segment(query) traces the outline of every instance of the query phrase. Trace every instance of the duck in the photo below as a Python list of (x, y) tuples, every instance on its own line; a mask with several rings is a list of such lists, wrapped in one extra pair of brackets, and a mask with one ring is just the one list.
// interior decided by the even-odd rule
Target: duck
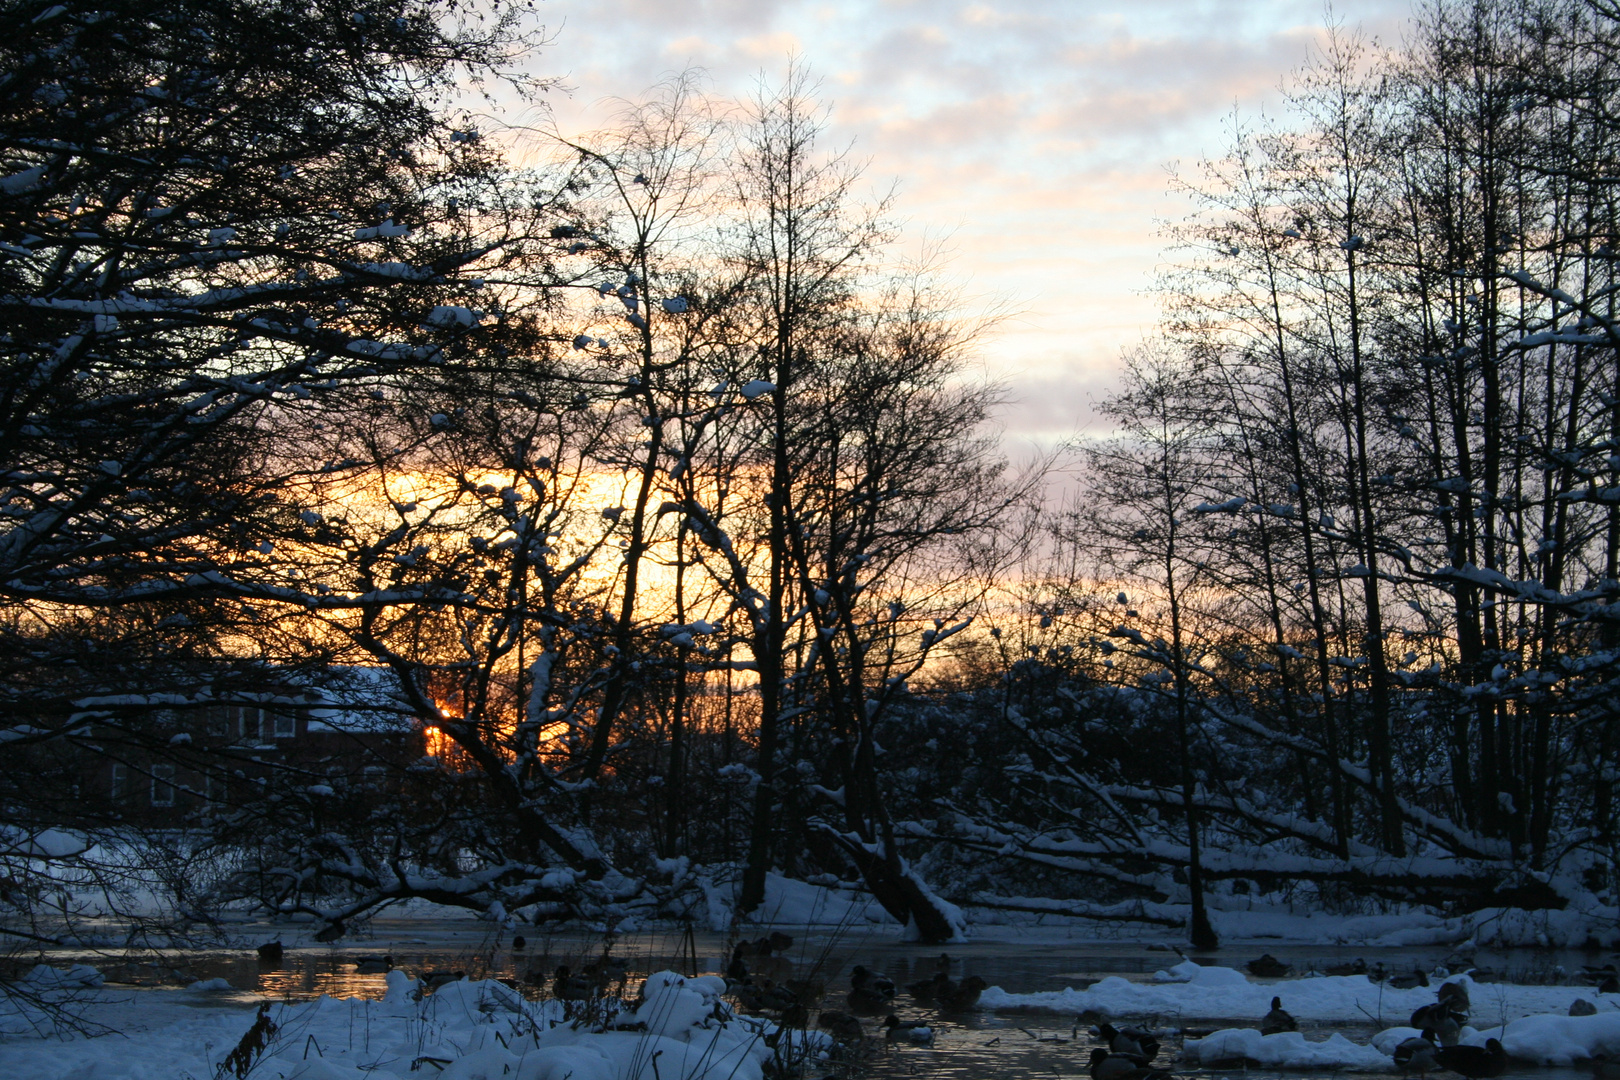
[(790, 987), (767, 980), (760, 992), (760, 1009), (781, 1012), (800, 1004), (799, 995)]
[(1278, 960), (1269, 954), (1264, 955), (1247, 963), (1246, 967), (1250, 974), (1264, 978), (1278, 978), (1285, 977), (1293, 971), (1291, 966)]
[(1419, 987), (1426, 987), (1430, 986), (1428, 974), (1420, 968), (1415, 968), (1410, 974), (1396, 975), (1390, 975), (1387, 980), (1387, 985), (1395, 989), (1411, 989)]
[(1596, 1015), (1598, 1010), (1595, 1004), (1583, 998), (1578, 998), (1569, 1005), (1568, 1015), (1572, 1017)]
[(833, 1010), (820, 1012), (817, 1019), (818, 1026), (840, 1041), (859, 1041), (864, 1038), (864, 1030), (859, 1019), (850, 1013)]
[(947, 998), (956, 991), (956, 983), (943, 972), (937, 972), (928, 979), (908, 984), (906, 990), (916, 1000), (922, 1002), (930, 1002)]
[(1358, 958), (1350, 964), (1340, 964), (1327, 967), (1324, 973), (1330, 976), (1338, 976), (1342, 977), (1368, 974), (1369, 969), (1365, 959)]
[(1611, 994), (1620, 993), (1620, 979), (1612, 975), (1603, 979), (1596, 987), (1596, 992), (1600, 994)]
[(826, 997), (826, 986), (823, 980), (812, 978), (802, 977), (786, 979), (782, 984), (783, 988), (794, 996), (795, 1000), (810, 1005), (818, 1003)]
[(263, 963), (280, 963), (284, 955), (284, 947), (280, 939), (260, 944), (256, 949), (257, 958)]
[(573, 974), (569, 965), (563, 964), (556, 968), (553, 981), (553, 995), (560, 1001), (578, 1001), (587, 1000), (595, 996), (596, 987), (591, 980), (581, 975)]
[(460, 971), (431, 971), (423, 973), (420, 979), (431, 989), (436, 989), (451, 982), (457, 981), (465, 977), (465, 973)]
[(1507, 1058), (1502, 1043), (1495, 1038), (1487, 1040), (1484, 1047), (1468, 1045), (1442, 1046), (1436, 1050), (1436, 1061), (1441, 1067), (1475, 1080), (1500, 1076), (1506, 1070)]
[(1421, 1007), (1413, 1012), (1410, 1018), (1410, 1026), (1419, 1030), (1432, 1029), (1440, 1040), (1440, 1045), (1455, 1045), (1460, 1037), (1462, 1023), (1466, 1020), (1466, 1016), (1460, 1016), (1454, 1013), (1446, 1001), (1442, 1000)]
[(1448, 981), (1442, 983), (1437, 989), (1437, 998), (1439, 1002), (1447, 1004), (1454, 1013), (1458, 1013), (1465, 1019), (1470, 1010), (1471, 1003), (1467, 988), (1461, 981)]
[(941, 1000), (940, 1004), (949, 1011), (960, 1012), (971, 1010), (976, 1006), (983, 991), (989, 984), (979, 975), (968, 975), (949, 996)]
[(363, 956), (355, 958), (354, 962), (356, 966), (358, 974), (376, 974), (385, 973), (393, 968), (393, 959), (391, 955), (385, 955), (380, 957), (374, 956)]
[(1406, 1038), (1397, 1045), (1393, 1054), (1393, 1062), (1396, 1068), (1404, 1073), (1418, 1072), (1421, 1076), (1438, 1067), (1437, 1055), (1438, 1045), (1436, 1033), (1431, 1030), (1425, 1029), (1420, 1036)]
[(870, 986), (858, 985), (849, 992), (846, 998), (849, 1011), (858, 1015), (877, 1015), (886, 1011), (892, 999)]
[(346, 925), (340, 920), (334, 920), (313, 935), (313, 940), (320, 943), (330, 943), (340, 939), (346, 934)]
[(724, 976), (729, 983), (747, 983), (750, 979), (750, 970), (741, 953), (740, 944), (734, 951), (725, 971)]
[(1284, 1010), (1281, 1005), (1280, 997), (1274, 996), (1271, 1003), (1271, 1010), (1262, 1018), (1259, 1030), (1263, 1036), (1285, 1032), (1292, 1032), (1298, 1030), (1297, 1022), (1293, 1016)]
[(906, 1042), (916, 1045), (932, 1045), (934, 1040), (934, 1031), (930, 1026), (921, 1023), (900, 1021), (895, 1014), (891, 1013), (884, 1018), (885, 1039), (890, 1042)]
[(1136, 1059), (1140, 1065), (1147, 1065), (1157, 1056), (1160, 1046), (1156, 1038), (1147, 1032), (1129, 1028), (1121, 1030), (1108, 1023), (1098, 1025), (1098, 1033), (1104, 1040), (1110, 1053)]
[(624, 963), (612, 959), (605, 954), (597, 960), (586, 965), (581, 974), (599, 987), (605, 987), (624, 982), (628, 977), (628, 969)]
[(1088, 1071), (1093, 1080), (1168, 1080), (1172, 1075), (1167, 1071), (1144, 1067), (1129, 1057), (1112, 1053), (1100, 1047), (1093, 1050), (1088, 1065)]
[(894, 982), (886, 976), (869, 970), (858, 964), (852, 971), (851, 980), (852, 987), (858, 990), (870, 990), (890, 1001), (895, 997), (897, 988)]
[(1592, 1056), (1590, 1063), (1595, 1080), (1620, 1080), (1620, 1061), (1611, 1060), (1606, 1053), (1601, 1052)]
[(514, 936), (511, 943), (511, 947), (514, 952), (518, 952), (523, 951), (526, 947), (526, 939), (523, 935), (519, 934)]

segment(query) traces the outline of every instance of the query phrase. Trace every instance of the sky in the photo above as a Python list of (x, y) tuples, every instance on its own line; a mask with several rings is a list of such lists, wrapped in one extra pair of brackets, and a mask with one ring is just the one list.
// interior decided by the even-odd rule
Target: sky
[(1161, 223), (1184, 216), (1189, 204), (1170, 192), (1171, 170), (1221, 153), (1232, 116), (1278, 111), (1285, 77), (1305, 63), (1330, 17), (1387, 43), (1399, 41), (1411, 0), (1353, 0), (1331, 12), (1318, 0), (998, 0), (994, 4), (960, 0), (546, 0), (538, 8), (554, 43), (537, 56), (538, 72), (561, 80), (565, 89), (550, 94), (554, 122), (567, 135), (610, 126), (616, 99), (634, 99), (667, 74), (700, 68), (716, 95), (746, 98), (762, 78), (778, 79), (795, 56), (818, 78), (831, 110), (830, 146), (850, 145), (876, 186), (898, 185), (898, 209), (909, 245), (941, 244), (950, 256), (947, 272), (974, 304), (1013, 310), (981, 349), (984, 369), (1011, 391), (1002, 421), (1008, 438), (1046, 446), (1097, 426), (1093, 405), (1110, 391), (1123, 350), (1151, 336), (1160, 311), (1152, 287), (1164, 250)]

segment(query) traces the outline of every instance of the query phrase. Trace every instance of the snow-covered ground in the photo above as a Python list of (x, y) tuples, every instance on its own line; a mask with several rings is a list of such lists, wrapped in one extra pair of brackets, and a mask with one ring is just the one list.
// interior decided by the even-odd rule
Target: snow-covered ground
[[(721, 998), (725, 981), (713, 976), (690, 978), (662, 971), (645, 980), (643, 1004), (613, 1017), (599, 1014), (583, 1025), (567, 1022), (560, 1001), (528, 1002), (500, 982), (460, 980), (423, 997), (418, 983), (398, 971), (389, 973), (389, 992), (383, 1001), (322, 997), (302, 1004), (269, 1004), (268, 1018), (275, 1026), (261, 1052), (250, 1055), (252, 1080), (368, 1080), (429, 1075), (450, 1080), (760, 1080), (775, 1051), (765, 1040), (776, 1028), (764, 1019), (736, 1016)], [(0, 1045), (0, 1077), (18, 1080), (211, 1080), (256, 1022), (262, 997), (218, 989), (112, 991), (88, 987), (81, 970), (62, 987), (62, 979), (37, 970), (28, 983), (37, 990), (71, 994), (74, 1011), (118, 1032), (101, 1038), (48, 1037), (51, 1023), (35, 1010), (7, 1007), (0, 1019), (10, 1038)], [(824, 1035), (797, 1033), (798, 1043), (778, 1042), (783, 1054), (824, 1054), (832, 1045)]]
[[(996, 1010), (1034, 1010), (1180, 1027), (1183, 1022), (1212, 1019), (1257, 1021), (1271, 1010), (1274, 996), (1301, 1024), (1320, 1031), (1335, 1024), (1382, 1028), (1368, 1040), (1362, 1041), (1325, 1030), (1320, 1038), (1294, 1031), (1263, 1036), (1257, 1028), (1233, 1026), (1183, 1044), (1183, 1061), (1205, 1067), (1243, 1063), (1257, 1068), (1391, 1072), (1391, 1056), (1397, 1043), (1420, 1032), (1405, 1025), (1413, 1011), (1436, 1000), (1435, 986), (1394, 989), (1359, 975), (1255, 981), (1239, 970), (1184, 961), (1142, 983), (1110, 976), (1085, 989), (1016, 994), (992, 986), (981, 996), (980, 1007)], [(1479, 983), (1462, 974), (1451, 979), (1467, 986), (1473, 1026), (1463, 1028), (1461, 1042), (1482, 1046), (1488, 1038), (1500, 1039), (1510, 1058), (1523, 1063), (1564, 1066), (1600, 1055), (1620, 1056), (1620, 1003), (1587, 987)], [(1567, 1015), (1577, 998), (1596, 1004), (1597, 1014), (1586, 1016)]]
[[(1010, 995), (993, 986), (985, 991), (980, 1002), (991, 1009), (1031, 1009), (1078, 1015), (1089, 1012), (1105, 1017), (1159, 1017), (1168, 1022), (1216, 1019), (1258, 1019), (1269, 1011), (1273, 996), (1281, 996), (1283, 1007), (1301, 1021), (1390, 1025), (1405, 1022), (1413, 1011), (1436, 1000), (1434, 988), (1393, 989), (1364, 975), (1316, 976), (1283, 980), (1252, 981), (1244, 972), (1221, 966), (1201, 966), (1188, 960), (1139, 983), (1117, 976), (1103, 979), (1087, 988)], [(1576, 998), (1599, 999), (1590, 987), (1476, 983), (1460, 975), (1470, 988), (1473, 1022), (1498, 1024), (1531, 1014), (1566, 1013)]]

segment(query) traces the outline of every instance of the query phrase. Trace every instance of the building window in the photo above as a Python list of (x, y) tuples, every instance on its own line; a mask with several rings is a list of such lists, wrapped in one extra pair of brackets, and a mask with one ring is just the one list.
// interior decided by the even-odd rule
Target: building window
[(114, 763), (111, 767), (111, 774), (109, 792), (112, 799), (119, 800), (125, 797), (129, 791), (128, 780), (128, 767), (120, 763)]
[(292, 715), (273, 714), (274, 738), (292, 738), (296, 735), (295, 719)]
[(214, 737), (230, 737), (233, 733), (231, 729), (230, 707), (222, 705), (210, 705), (204, 709), (206, 735)]
[(174, 765), (159, 764), (152, 767), (151, 805), (155, 807), (174, 806), (176, 790), (174, 784), (176, 770)]
[(239, 705), (231, 705), (226, 707), (228, 719), (227, 727), (231, 734), (239, 733), (240, 738), (245, 741), (258, 741), (263, 735), (262, 728), (263, 710), (257, 706)]

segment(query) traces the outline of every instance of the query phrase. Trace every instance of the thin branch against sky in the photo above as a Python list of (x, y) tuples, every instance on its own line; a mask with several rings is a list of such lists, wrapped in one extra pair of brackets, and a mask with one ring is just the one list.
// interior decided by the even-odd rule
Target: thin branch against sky
[(1050, 443), (1101, 424), (1091, 406), (1113, 388), (1121, 352), (1148, 336), (1160, 313), (1152, 282), (1165, 242), (1158, 223), (1184, 214), (1185, 201), (1169, 193), (1168, 166), (1221, 151), (1231, 110), (1253, 113), (1276, 106), (1283, 78), (1302, 65), (1331, 19), (1393, 41), (1411, 10), (1406, 0), (1367, 0), (1334, 12), (1314, 0), (1112, 3), (840, 2), (587, 4), (556, 0), (540, 9), (556, 38), (533, 62), (561, 79), (570, 92), (549, 94), (553, 122), (566, 134), (601, 127), (619, 99), (635, 97), (669, 72), (700, 68), (716, 96), (744, 99), (761, 74), (780, 73), (795, 56), (817, 74), (832, 105), (830, 143), (852, 142), (873, 184), (900, 183), (898, 209), (916, 247), (945, 235), (968, 292), (1018, 311), (986, 344), (985, 365), (1014, 390), (1006, 417), (1008, 436)]

